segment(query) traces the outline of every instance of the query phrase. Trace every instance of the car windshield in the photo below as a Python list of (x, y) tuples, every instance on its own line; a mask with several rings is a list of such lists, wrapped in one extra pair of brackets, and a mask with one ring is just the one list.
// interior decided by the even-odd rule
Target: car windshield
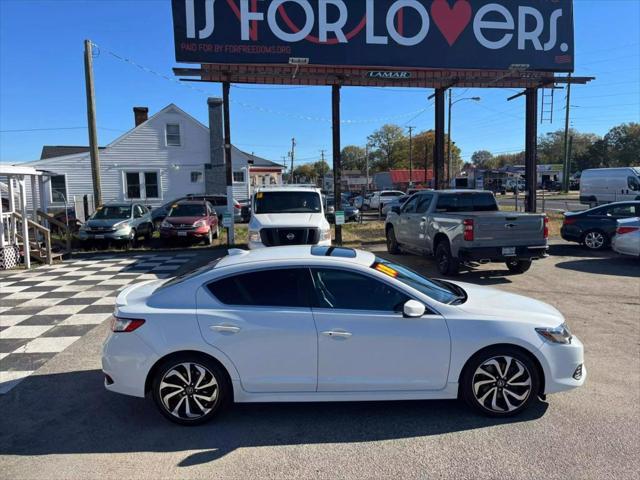
[(377, 257), (376, 258), (372, 268), (382, 272), (421, 292), (431, 298), (441, 303), (448, 304), (460, 304), (466, 301), (467, 296), (463, 289), (456, 285), (442, 281), (429, 279), (406, 267), (393, 263), (381, 258)]
[(98, 208), (91, 218), (91, 219), (96, 220), (119, 219), (127, 219), (131, 217), (131, 206), (104, 206), (99, 208)]
[(255, 199), (255, 214), (272, 214), (279, 213), (283, 214), (292, 213), (319, 213), (322, 211), (320, 195), (316, 192), (308, 192), (292, 191), (290, 192), (257, 192)]
[(172, 207), (168, 215), (170, 217), (200, 217), (206, 215), (206, 209), (204, 205), (200, 204), (177, 204)]

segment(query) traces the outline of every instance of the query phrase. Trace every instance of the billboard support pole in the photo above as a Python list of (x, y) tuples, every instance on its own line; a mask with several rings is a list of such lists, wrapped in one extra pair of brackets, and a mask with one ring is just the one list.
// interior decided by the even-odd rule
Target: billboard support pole
[[(332, 85), (332, 122), (333, 144), (333, 161), (334, 183), (334, 203), (336, 212), (342, 210), (341, 193), (341, 152), (340, 119), (340, 85)], [(342, 246), (342, 226), (335, 224), (335, 243)]]
[(234, 209), (233, 186), (233, 171), (232, 160), (231, 139), (230, 116), (230, 82), (223, 82), (223, 109), (224, 139), (225, 165), (226, 173), (227, 197), (227, 212), (230, 216), (230, 223), (227, 229), (227, 242), (230, 247), (235, 244), (234, 225)]
[(525, 202), (525, 211), (535, 213), (537, 210), (536, 200), (537, 186), (537, 128), (538, 92), (537, 88), (526, 88), (526, 111), (525, 144), (525, 182), (527, 194)]
[(445, 96), (446, 88), (437, 88), (435, 91), (435, 137), (434, 160), (435, 187), (439, 190), (444, 189), (445, 181), (444, 167), (445, 159)]

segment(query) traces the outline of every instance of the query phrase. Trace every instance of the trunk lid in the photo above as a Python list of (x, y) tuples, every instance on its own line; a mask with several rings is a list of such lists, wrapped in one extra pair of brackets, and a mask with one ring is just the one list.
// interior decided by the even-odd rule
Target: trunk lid
[(545, 243), (544, 232), (544, 224), (545, 214), (531, 214), (504, 212), (497, 212), (475, 212), (468, 217), (474, 219), (474, 242), (481, 246), (516, 246), (541, 245)]

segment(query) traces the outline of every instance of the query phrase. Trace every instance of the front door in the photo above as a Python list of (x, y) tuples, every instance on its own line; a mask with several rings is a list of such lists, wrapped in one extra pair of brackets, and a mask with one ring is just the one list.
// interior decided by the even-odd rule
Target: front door
[(364, 273), (341, 269), (313, 268), (313, 276), (318, 298), (313, 309), (313, 313), (318, 330), (318, 391), (330, 392), (401, 391), (438, 390), (444, 388), (447, 382), (450, 351), (450, 338), (445, 321), (441, 316), (430, 313), (421, 318), (403, 318), (402, 307), (410, 297), (389, 284)]
[(407, 200), (401, 208), (398, 225), (397, 239), (399, 243), (410, 246), (415, 243), (412, 238), (412, 226), (411, 224), (414, 220), (416, 209), (418, 202), (418, 196), (415, 195), (408, 200)]
[(312, 287), (309, 271), (306, 267), (283, 269), (268, 269), (232, 275), (215, 281), (199, 289), (197, 296), (197, 313), (200, 329), (205, 341), (223, 352), (233, 362), (239, 373), (243, 389), (249, 392), (307, 392), (316, 390), (317, 378), (317, 333), (308, 300)]

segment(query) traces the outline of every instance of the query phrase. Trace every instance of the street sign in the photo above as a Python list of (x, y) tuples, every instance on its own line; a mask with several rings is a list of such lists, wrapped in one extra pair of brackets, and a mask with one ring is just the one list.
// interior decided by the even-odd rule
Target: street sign
[(573, 72), (574, 62), (573, 0), (330, 0), (172, 0), (176, 60), (180, 62), (247, 65), (301, 64), (340, 67), (385, 67), (399, 69), (484, 69), (509, 70), (513, 65), (527, 66), (527, 70)]
[(224, 228), (229, 228), (233, 226), (232, 218), (231, 214), (227, 213), (224, 213), (223, 215), (222, 224)]
[(344, 225), (345, 223), (345, 215), (344, 211), (336, 211), (335, 214), (335, 224), (338, 225)]

